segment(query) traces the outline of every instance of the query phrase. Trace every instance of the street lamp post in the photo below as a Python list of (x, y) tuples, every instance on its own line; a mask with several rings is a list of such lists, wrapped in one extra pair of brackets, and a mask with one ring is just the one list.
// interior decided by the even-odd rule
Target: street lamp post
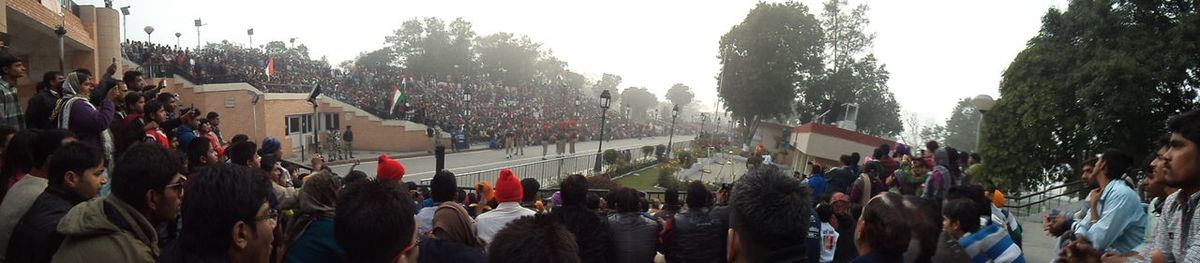
[(177, 48), (182, 48), (181, 45), (180, 39), (182, 34), (178, 32), (176, 32), (175, 35), (177, 39)]
[[(151, 26), (145, 26), (143, 31), (147, 33), (147, 44), (148, 46), (151, 42), (151, 36), (152, 34), (155, 30), (155, 28)], [(147, 63), (148, 73), (151, 77), (155, 77), (156, 76), (153, 63)]]
[[(466, 105), (465, 104), (464, 118), (465, 116), (463, 131), (465, 140), (469, 141), (470, 133), (466, 132), (470, 126), (471, 104), (472, 99), (472, 95), (469, 90), (464, 92), (463, 99)], [(468, 141), (468, 147), (469, 143)]]
[(197, 37), (197, 45), (196, 49), (198, 50), (202, 48), (201, 42), (200, 27), (205, 25), (200, 18), (197, 18), (194, 22), (194, 26), (196, 27)]
[(574, 101), (575, 108), (574, 117), (576, 117), (577, 120), (580, 115), (579, 108), (581, 104), (581, 102), (577, 96)]
[(602, 111), (600, 130), (599, 144), (597, 154), (595, 165), (593, 171), (598, 174), (601, 170), (601, 166), (603, 158), (602, 147), (604, 139), (604, 128), (606, 120), (606, 112), (610, 105), (611, 96), (608, 90), (604, 90), (600, 96), (600, 104)]
[(970, 103), (980, 112), (980, 119), (977, 123), (976, 137), (976, 145), (973, 151), (978, 151), (981, 145), (981, 126), (983, 119), (984, 113), (992, 108), (995, 104), (995, 100), (989, 95), (982, 94), (978, 95), (971, 99)]
[(59, 25), (54, 31), (57, 35), (59, 46), (58, 45), (59, 51), (59, 56), (58, 60), (59, 72), (64, 72), (65, 50), (64, 41), (64, 37), (67, 32), (64, 26)]
[(125, 6), (120, 8), (120, 10), (122, 14), (122, 18), (123, 26), (122, 24), (123, 35), (123, 39), (128, 40), (127, 33), (127, 16), (130, 15), (130, 6)]
[(707, 115), (706, 115), (703, 113), (700, 114), (702, 121), (699, 132), (699, 133), (702, 137), (704, 133), (704, 127), (707, 121)]
[(247, 32), (249, 39), (249, 48), (253, 48), (253, 40), (254, 30), (255, 29), (251, 28), (247, 30)]
[(669, 138), (667, 148), (668, 159), (673, 158), (673, 150), (672, 146), (673, 140), (674, 125), (679, 113), (679, 109), (678, 105), (674, 105), (672, 109), (672, 120), (669, 134)]

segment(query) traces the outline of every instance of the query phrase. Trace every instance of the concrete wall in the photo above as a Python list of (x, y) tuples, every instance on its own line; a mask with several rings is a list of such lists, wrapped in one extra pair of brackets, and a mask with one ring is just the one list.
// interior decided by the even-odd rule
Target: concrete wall
[[(313, 113), (312, 105), (306, 101), (307, 94), (299, 93), (262, 93), (246, 83), (194, 85), (179, 78), (169, 79), (167, 91), (179, 93), (183, 107), (196, 106), (206, 113), (211, 111), (220, 114), (222, 135), (227, 140), (238, 134), (246, 134), (258, 143), (267, 136), (279, 137), (286, 156), (294, 156), (299, 154), (300, 144), (311, 141), (311, 134), (297, 135), (287, 135), (286, 122), (288, 116)], [(393, 152), (414, 152), (427, 150), (431, 144), (425, 133), (425, 126), (407, 121), (385, 121), (352, 106), (330, 98), (322, 96), (319, 100), (318, 112), (338, 114), (340, 128), (351, 125), (355, 134), (354, 149)], [(261, 96), (257, 104), (251, 104), (255, 96)], [(311, 145), (304, 145), (305, 149), (311, 152)], [(327, 136), (323, 135), (320, 140), (327, 140)], [(448, 143), (448, 139), (443, 139), (443, 143)]]
[(81, 6), (79, 17), (64, 8), (63, 14), (51, 10), (37, 0), (0, 0), (5, 8), (0, 19), (3, 24), (0, 29), (11, 34), (11, 53), (25, 60), (28, 70), (28, 76), (18, 80), (18, 94), (23, 106), (35, 92), (35, 85), (46, 71), (59, 71), (59, 41), (53, 30), (62, 24), (67, 31), (63, 43), (64, 68), (68, 71), (77, 68), (87, 68), (99, 76), (114, 58), (120, 58), (119, 18), (117, 10), (87, 5)]

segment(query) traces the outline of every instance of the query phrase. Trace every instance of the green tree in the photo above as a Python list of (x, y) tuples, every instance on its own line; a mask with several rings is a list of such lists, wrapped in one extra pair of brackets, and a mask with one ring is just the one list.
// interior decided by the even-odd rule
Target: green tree
[(490, 80), (499, 81), (508, 86), (519, 86), (533, 83), (535, 77), (538, 77), (538, 65), (541, 54), (541, 44), (533, 41), (527, 36), (516, 36), (510, 33), (501, 32), (483, 37), (479, 39), (477, 48), (483, 72), (488, 75)]
[(899, 106), (886, 84), (889, 78), (889, 74), (884, 65), (879, 64), (871, 49), (875, 35), (865, 31), (869, 21), (867, 14), (868, 7), (864, 4), (847, 11), (846, 2), (838, 0), (830, 0), (825, 3), (821, 18), (821, 24), (825, 33), (823, 57), (825, 67), (821, 74), (814, 77), (813, 82), (800, 90), (800, 97), (795, 106), (796, 116), (803, 121), (818, 121), (816, 117), (825, 114), (821, 121), (830, 122), (843, 119), (846, 104), (858, 104), (858, 113), (855, 123), (858, 131), (874, 135), (891, 137), (899, 135), (904, 128), (900, 121)]
[(681, 83), (674, 84), (667, 92), (666, 95), (667, 100), (671, 101), (675, 105), (679, 105), (680, 107), (684, 107), (692, 102), (695, 96), (689, 87)]
[[(719, 51), (722, 67), (718, 77), (718, 95), (726, 102), (725, 106), (741, 123), (746, 123), (744, 135), (753, 134), (760, 120), (771, 119), (779, 120), (791, 116), (791, 106), (795, 101), (797, 91), (805, 88), (812, 80), (812, 76), (820, 75), (822, 67), (821, 49), (823, 34), (818, 20), (808, 12), (808, 7), (798, 2), (772, 3), (759, 3), (742, 22), (721, 37)], [(751, 136), (743, 136), (742, 141), (747, 143), (751, 140)]]
[(1200, 65), (1200, 44), (1196, 1), (1122, 1), (1072, 0), (1065, 11), (1051, 8), (1042, 19), (1042, 28), (1004, 72), (1000, 87), (1001, 99), (983, 118), (981, 151), (989, 181), (1003, 188), (1018, 191), (1054, 181), (1073, 179), (1079, 163), (1105, 148), (1118, 148), (1137, 157), (1149, 153), (1153, 139), (1165, 132), (1165, 120), (1181, 111), (1195, 108)]
[(385, 37), (386, 41), (392, 49), (396, 64), (407, 72), (419, 75), (431, 75), (441, 77), (449, 76), (456, 77), (472, 74), (474, 69), (478, 68), (474, 53), (472, 49), (476, 34), (472, 31), (470, 23), (460, 18), (453, 21), (448, 30), (446, 23), (437, 17), (429, 17), (421, 19), (411, 19), (402, 23), (401, 28), (395, 30), (392, 35)]
[(593, 95), (598, 97), (604, 90), (608, 90), (612, 93), (619, 92), (618, 87), (622, 81), (622, 77), (616, 74), (604, 73), (599, 81), (594, 84), (593, 89)]
[(281, 41), (269, 41), (263, 48), (263, 52), (268, 55), (281, 55), (289, 53), (289, 49), (285, 43)]
[(954, 147), (960, 151), (974, 152), (977, 147), (977, 139), (979, 122), (982, 115), (975, 108), (970, 102), (970, 98), (964, 98), (959, 101), (954, 108), (949, 119), (945, 123), (946, 136), (943, 142), (949, 146)]
[(626, 89), (620, 94), (621, 100), (621, 105), (631, 107), (631, 114), (634, 119), (641, 120), (645, 119), (645, 112), (658, 104), (656, 96), (644, 87), (631, 87)]

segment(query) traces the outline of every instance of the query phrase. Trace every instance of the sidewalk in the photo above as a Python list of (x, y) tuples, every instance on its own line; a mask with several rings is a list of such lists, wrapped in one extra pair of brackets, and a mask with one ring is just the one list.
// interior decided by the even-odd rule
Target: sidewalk
[[(351, 164), (356, 161), (365, 162), (375, 161), (380, 154), (386, 154), (393, 159), (400, 159), (429, 156), (433, 156), (434, 154), (426, 151), (404, 152), (390, 152), (362, 150), (355, 150), (350, 154), (354, 157), (350, 159), (337, 160), (329, 161), (330, 157), (326, 157), (327, 161), (326, 165), (334, 165)], [(487, 150), (491, 150), (486, 143), (471, 145), (471, 148), (455, 152), (448, 148), (446, 150), (446, 155)], [(303, 156), (297, 155), (287, 159), (289, 161), (301, 164), (308, 165), (312, 156), (312, 152), (305, 152)]]

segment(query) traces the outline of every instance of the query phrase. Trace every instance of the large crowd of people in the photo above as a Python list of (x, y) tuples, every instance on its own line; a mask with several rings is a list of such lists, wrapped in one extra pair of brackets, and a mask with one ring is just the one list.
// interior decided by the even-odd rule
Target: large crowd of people
[[(619, 187), (598, 193), (584, 175), (567, 175), (550, 194), (536, 181), (503, 168), (495, 182), (481, 181), (472, 189), (460, 189), (451, 168), (438, 171), (426, 187), (405, 179), (404, 164), (381, 154), (377, 170), (336, 174), (316, 155), (307, 170), (283, 162), (279, 139), (232, 135), (228, 141), (220, 132), (220, 115), (178, 105), (178, 96), (149, 83), (141, 71), (116, 72), (115, 64), (97, 77), (89, 69), (44, 73), (36, 95), (24, 103), (16, 100), (15, 82), (28, 76), (25, 61), (0, 50), (0, 183), (0, 262), (656, 262), (1025, 262), (1022, 241), (1026, 233), (1005, 206), (1004, 194), (980, 174), (980, 157), (929, 141), (919, 150), (903, 144), (881, 145), (868, 157), (853, 153), (842, 156), (836, 168), (810, 163), (811, 174), (788, 174), (756, 155), (747, 160), (748, 171), (732, 184), (713, 187), (697, 180), (689, 183), (685, 193), (669, 189), (660, 201), (632, 188)], [(1194, 211), (1200, 197), (1200, 113), (1197, 109), (1172, 118), (1156, 152), (1141, 162), (1115, 149), (1083, 163), (1081, 177), (1088, 192), (1087, 205), (1080, 210), (1050, 213), (1043, 229), (1059, 239), (1059, 262), (1200, 262), (1200, 224)], [(430, 109), (426, 116), (451, 116), (433, 121), (452, 126), (471, 121), (495, 134), (528, 134), (504, 120), (541, 120), (532, 110), (550, 117), (569, 114), (576, 94), (550, 92), (553, 86), (517, 88), (472, 84), (478, 100), (496, 107), (477, 109), (479, 116), (454, 113), (464, 106), (450, 103), (465, 88), (433, 79), (416, 80), (396, 75), (420, 108)], [(191, 65), (230, 62), (230, 53), (194, 56), (136, 42), (128, 49), (155, 50), (148, 60), (172, 60), (159, 54), (175, 52)], [(1139, 182), (1130, 170), (1144, 169), (1145, 179)], [(200, 66), (198, 79), (214, 72)]]
[[(414, 76), (397, 72), (378, 72), (365, 68), (338, 69), (320, 61), (312, 60), (291, 52), (268, 54), (257, 48), (245, 48), (233, 45), (211, 45), (198, 51), (165, 45), (134, 41), (123, 44), (125, 54), (132, 60), (156, 71), (178, 74), (199, 84), (214, 83), (245, 82), (266, 92), (308, 93), (316, 83), (322, 85), (324, 94), (386, 119), (407, 119), (432, 126), (453, 134), (463, 134), (469, 141), (503, 143), (519, 133), (528, 146), (544, 141), (571, 140), (575, 141), (594, 140), (598, 135), (600, 119), (591, 117), (600, 115), (598, 101), (579, 90), (567, 88), (557, 80), (539, 80), (537, 84), (515, 87), (468, 77), (455, 79), (433, 76)], [(605, 137), (612, 139), (640, 137), (666, 134), (663, 129), (654, 129), (651, 124), (628, 122), (627, 115), (609, 112)], [(393, 106), (393, 87), (403, 92), (404, 101)], [(464, 94), (472, 92), (472, 101), (464, 101)], [(680, 133), (692, 133), (681, 126)], [(274, 74), (267, 73), (269, 67)]]

